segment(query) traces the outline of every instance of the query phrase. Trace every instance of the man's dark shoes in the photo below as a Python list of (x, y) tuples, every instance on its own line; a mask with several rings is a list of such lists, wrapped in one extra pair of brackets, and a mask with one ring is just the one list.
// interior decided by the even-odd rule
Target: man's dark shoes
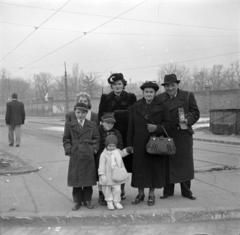
[(101, 192), (99, 192), (99, 197), (98, 201), (100, 205), (106, 206), (107, 204), (106, 200), (105, 199), (104, 194)]
[(74, 211), (78, 210), (81, 206), (81, 203), (80, 202), (76, 202), (73, 207), (72, 210)]
[(10, 142), (9, 146), (13, 146), (15, 144), (11, 143)]
[(164, 194), (160, 196), (160, 199), (165, 199), (169, 197), (169, 196), (173, 196), (173, 194), (171, 195)]
[(155, 203), (155, 196), (149, 196), (148, 199), (148, 204), (149, 206), (153, 206)]
[(83, 203), (85, 204), (83, 205), (89, 209), (93, 209), (94, 207), (94, 206), (91, 201), (86, 201)]
[(16, 145), (16, 147), (19, 147), (19, 145)]
[(137, 195), (137, 197), (135, 199), (132, 203), (133, 204), (137, 204), (144, 200), (145, 195)]
[(191, 200), (196, 200), (196, 197), (192, 195), (188, 195), (190, 196), (182, 196), (185, 197)]

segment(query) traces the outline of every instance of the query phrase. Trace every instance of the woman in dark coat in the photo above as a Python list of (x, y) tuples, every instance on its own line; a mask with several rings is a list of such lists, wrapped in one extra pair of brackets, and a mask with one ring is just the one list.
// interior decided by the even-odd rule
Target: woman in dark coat
[[(193, 138), (192, 136), (194, 133), (192, 129), (192, 125), (196, 123), (199, 118), (200, 114), (193, 92), (184, 91), (179, 89), (180, 80), (177, 80), (176, 74), (171, 74), (165, 76), (163, 85), (166, 91), (158, 96), (159, 100), (163, 102), (168, 106), (171, 116), (173, 123), (173, 128), (171, 131), (170, 135), (174, 140), (176, 147), (176, 154), (173, 156), (169, 156), (167, 164), (167, 184), (164, 188), (163, 195), (159, 198), (163, 199), (174, 195), (174, 183), (180, 183), (182, 196), (190, 199), (195, 201), (196, 197), (192, 193), (190, 189), (191, 187), (191, 181), (194, 177), (193, 145)], [(183, 109), (182, 118), (180, 123), (179, 108)]]
[(76, 118), (70, 122), (66, 122), (64, 131), (63, 140), (63, 145), (65, 150), (65, 154), (70, 157), (69, 161), (68, 178), (68, 186), (73, 187), (73, 199), (75, 203), (73, 210), (78, 210), (83, 203), (87, 208), (92, 209), (93, 207), (91, 200), (93, 191), (92, 186), (96, 184), (96, 171), (94, 155), (98, 151), (99, 147), (100, 138), (96, 123), (90, 121), (85, 118), (88, 111), (87, 105), (83, 103), (78, 103), (75, 107), (75, 112)]
[[(126, 92), (124, 89), (127, 84), (127, 82), (124, 78), (122, 73), (114, 73), (108, 78), (108, 82), (110, 85), (113, 91), (108, 94), (103, 94), (100, 101), (99, 108), (98, 119), (101, 120), (102, 116), (107, 113), (113, 113), (116, 120), (114, 127), (119, 130), (123, 140), (124, 146), (126, 148), (127, 127), (128, 125), (129, 111), (131, 107), (137, 100), (135, 94)], [(123, 161), (128, 172), (131, 172), (132, 164), (132, 156), (131, 154), (123, 159)], [(126, 198), (125, 196), (124, 183), (121, 187), (122, 192), (121, 195), (122, 200)]]
[(154, 192), (155, 188), (163, 188), (166, 184), (166, 168), (165, 164), (166, 160), (166, 156), (162, 156), (150, 155), (146, 150), (146, 146), (152, 133), (158, 135), (156, 136), (165, 135), (162, 125), (168, 133), (171, 128), (172, 123), (168, 107), (154, 97), (159, 87), (155, 82), (146, 82), (140, 87), (143, 91), (143, 98), (138, 101), (131, 107), (128, 127), (127, 146), (133, 147), (133, 155), (132, 178), (131, 186), (137, 188), (138, 188), (138, 195), (132, 203), (137, 204), (145, 199), (144, 188), (149, 188), (148, 206), (151, 206), (155, 204), (155, 199)]
[[(92, 108), (91, 102), (91, 98), (89, 94), (85, 92), (81, 92), (76, 95), (76, 104), (79, 103), (85, 103), (88, 107), (88, 112), (86, 116), (86, 120), (87, 119), (91, 121), (96, 122), (98, 125), (99, 123), (98, 118), (98, 114), (91, 111), (91, 106)], [(66, 122), (70, 122), (75, 119), (76, 119), (76, 116), (74, 111), (69, 111), (71, 112), (66, 113), (65, 118), (66, 118)]]

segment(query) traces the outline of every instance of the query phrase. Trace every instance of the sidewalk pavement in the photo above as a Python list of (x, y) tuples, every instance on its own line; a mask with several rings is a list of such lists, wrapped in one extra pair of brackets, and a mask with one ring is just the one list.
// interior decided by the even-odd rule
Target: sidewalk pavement
[[(146, 197), (144, 201), (137, 205), (132, 205), (131, 202), (137, 194), (137, 189), (130, 187), (130, 179), (126, 184), (126, 192), (127, 198), (121, 202), (125, 209), (110, 211), (105, 207), (98, 204), (98, 191), (97, 186), (94, 187), (93, 200), (95, 207), (92, 211), (82, 206), (78, 211), (71, 211), (73, 205), (72, 201), (71, 188), (67, 186), (68, 157), (64, 155), (62, 144), (61, 142), (52, 142), (32, 136), (24, 135), (24, 131), (20, 148), (13, 147), (9, 147), (6, 140), (7, 133), (7, 129), (0, 127), (1, 134), (0, 139), (1, 153), (6, 153), (19, 158), (28, 163), (31, 168), (28, 174), (16, 174), (16, 172), (0, 175), (0, 185), (1, 193), (0, 208), (1, 206), (0, 216), (2, 225), (39, 225), (43, 226), (90, 225), (146, 224), (153, 223), (170, 222), (168, 223), (226, 219), (240, 219), (240, 171), (236, 170), (220, 172), (204, 172), (198, 171), (198, 164), (195, 165), (196, 174), (195, 178), (192, 182), (192, 190), (198, 199), (194, 201), (181, 197), (179, 184), (176, 185), (174, 196), (164, 200), (158, 199), (162, 193), (162, 189), (156, 189), (155, 193), (156, 199), (156, 204), (150, 208), (147, 204), (147, 190), (145, 191)], [(213, 143), (215, 149), (226, 147), (234, 148), (235, 153), (236, 167), (240, 167), (240, 140), (239, 136), (217, 136), (213, 135), (207, 131), (203, 130), (201, 131), (196, 131), (194, 145), (202, 144), (209, 141)], [(47, 124), (52, 124), (63, 125), (63, 120), (56, 121)], [(219, 153), (211, 153), (211, 155)]]

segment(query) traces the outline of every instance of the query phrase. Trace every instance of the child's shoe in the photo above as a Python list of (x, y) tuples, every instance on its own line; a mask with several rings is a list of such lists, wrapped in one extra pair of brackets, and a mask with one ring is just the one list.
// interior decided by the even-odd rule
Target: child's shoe
[(109, 210), (114, 210), (115, 208), (113, 204), (113, 202), (107, 202), (107, 206)]
[(118, 201), (118, 203), (114, 203), (115, 208), (120, 210), (124, 208), (123, 207)]
[(99, 197), (98, 201), (100, 205), (106, 206), (107, 204), (106, 200), (105, 202), (105, 197), (103, 193), (100, 191), (99, 192)]

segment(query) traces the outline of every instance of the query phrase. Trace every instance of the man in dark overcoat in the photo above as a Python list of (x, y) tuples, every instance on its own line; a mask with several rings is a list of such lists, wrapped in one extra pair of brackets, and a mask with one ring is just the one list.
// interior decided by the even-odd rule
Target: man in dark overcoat
[(13, 93), (12, 96), (12, 101), (7, 103), (6, 107), (6, 111), (5, 120), (7, 126), (8, 124), (8, 138), (9, 146), (13, 146), (14, 144), (14, 133), (15, 131), (16, 139), (16, 146), (19, 147), (21, 142), (21, 125), (23, 125), (25, 121), (25, 112), (24, 105), (22, 102), (18, 101), (18, 95), (15, 93)]
[(190, 189), (191, 185), (191, 180), (194, 179), (194, 172), (193, 149), (193, 136), (194, 132), (192, 127), (198, 120), (200, 116), (200, 113), (193, 93), (191, 92), (180, 90), (179, 87), (180, 80), (177, 80), (176, 74), (165, 75), (163, 84), (161, 85), (165, 87), (165, 92), (158, 95), (158, 99), (163, 102), (168, 106), (171, 116), (173, 123), (173, 128), (169, 134), (174, 140), (176, 147), (176, 154), (172, 156), (169, 156), (167, 164), (167, 185), (168, 186), (164, 187), (163, 194), (160, 198), (163, 199), (174, 195), (174, 183), (180, 183), (182, 196), (193, 200), (197, 199), (193, 195)]
[(73, 187), (73, 200), (75, 203), (73, 210), (78, 210), (83, 203), (88, 209), (92, 209), (93, 205), (91, 202), (93, 190), (91, 186), (96, 185), (96, 174), (95, 161), (94, 154), (96, 154), (99, 148), (100, 136), (97, 128), (97, 124), (86, 119), (88, 108), (86, 104), (82, 103), (75, 104), (75, 109), (76, 119), (74, 119), (70, 122), (66, 122), (64, 131), (63, 140), (63, 145), (65, 150), (65, 154), (70, 157), (69, 163), (68, 176), (68, 186)]

